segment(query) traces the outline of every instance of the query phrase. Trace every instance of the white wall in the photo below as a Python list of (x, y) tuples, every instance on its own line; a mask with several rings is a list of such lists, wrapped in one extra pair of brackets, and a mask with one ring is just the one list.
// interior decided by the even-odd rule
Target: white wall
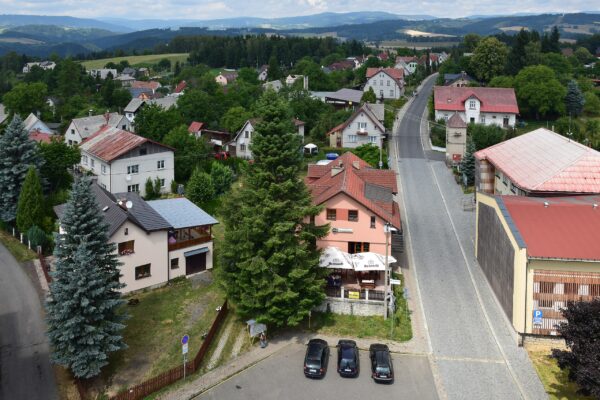
[[(353, 148), (369, 143), (373, 143), (376, 147), (381, 147), (381, 137), (383, 133), (363, 111), (355, 117), (355, 118), (342, 132), (342, 147)], [(359, 135), (359, 123), (366, 123), (366, 128), (364, 131), (368, 134), (364, 135)], [(371, 141), (371, 137), (375, 137), (374, 142)], [(352, 140), (354, 137), (355, 141)]]
[(170, 279), (177, 277), (186, 275), (186, 258), (184, 255), (184, 253), (194, 250), (206, 247), (210, 250), (206, 254), (206, 269), (208, 270), (213, 268), (213, 258), (214, 254), (213, 249), (213, 241), (204, 243), (169, 252), (169, 269), (170, 267), (172, 259), (179, 258), (179, 268), (175, 269), (170, 269)]
[[(494, 113), (480, 112), (478, 107), (477, 111), (473, 110), (467, 110), (464, 112), (459, 111), (458, 113), (465, 122), (469, 123), (471, 122), (470, 118), (474, 118), (474, 122), (476, 123), (488, 125), (497, 125), (503, 127), (503, 119), (508, 116), (509, 120), (509, 126), (514, 128), (516, 121), (516, 114), (506, 113)], [(436, 121), (440, 119), (448, 120), (454, 113), (454, 111), (445, 111), (435, 110), (435, 117)], [(465, 104), (468, 109), (468, 99)]]
[[(249, 148), (251, 143), (252, 135), (254, 131), (254, 128), (251, 123), (246, 123), (243, 127), (236, 141), (236, 156), (239, 158), (250, 159), (252, 158), (252, 154)], [(241, 149), (242, 145), (246, 146), (245, 147), (245, 151)], [(245, 136), (247, 131), (248, 137)]]
[(396, 99), (400, 98), (403, 93), (403, 88), (399, 87), (399, 86), (395, 80), (385, 73), (381, 72), (368, 79), (368, 80), (364, 87), (363, 91), (366, 92), (372, 87), (374, 91), (377, 98), (381, 98), (382, 92), (383, 90), (383, 99)]

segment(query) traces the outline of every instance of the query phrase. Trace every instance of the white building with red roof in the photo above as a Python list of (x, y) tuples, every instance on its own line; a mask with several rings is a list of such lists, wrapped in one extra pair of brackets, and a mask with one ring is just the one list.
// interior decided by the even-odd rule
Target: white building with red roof
[(153, 182), (159, 178), (161, 185), (161, 192), (169, 192), (171, 183), (174, 179), (174, 150), (167, 146), (127, 131), (112, 127), (105, 126), (84, 140), (79, 146), (81, 153), (80, 169), (90, 172), (97, 176), (97, 183), (104, 189), (112, 193), (135, 192), (145, 195), (145, 184), (149, 177)]
[(493, 194), (536, 196), (576, 194), (600, 194), (600, 152), (544, 128), (540, 128), (533, 131), (476, 152), (476, 187), (478, 191)]
[(388, 68), (367, 68), (366, 75), (367, 81), (363, 89), (364, 92), (368, 92), (371, 87), (379, 99), (399, 99), (404, 93), (404, 88), (405, 84), (404, 79), (404, 69)]
[(496, 125), (504, 127), (514, 127), (519, 110), (514, 89), (510, 88), (459, 87), (441, 86), (434, 86), (434, 97), (435, 119), (438, 120), (442, 119), (447, 121), (456, 111), (466, 123), (476, 123), (488, 125)]

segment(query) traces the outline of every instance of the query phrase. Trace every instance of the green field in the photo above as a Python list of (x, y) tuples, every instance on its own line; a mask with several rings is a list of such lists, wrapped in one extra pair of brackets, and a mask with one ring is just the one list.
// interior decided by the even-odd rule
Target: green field
[(173, 53), (171, 54), (141, 55), (135, 56), (116, 57), (103, 59), (85, 61), (81, 63), (87, 70), (92, 69), (103, 68), (107, 63), (112, 62), (116, 64), (126, 59), (132, 67), (133, 66), (148, 64), (155, 64), (164, 58), (168, 58), (173, 64), (178, 61), (181, 63), (186, 62), (188, 57), (189, 53)]

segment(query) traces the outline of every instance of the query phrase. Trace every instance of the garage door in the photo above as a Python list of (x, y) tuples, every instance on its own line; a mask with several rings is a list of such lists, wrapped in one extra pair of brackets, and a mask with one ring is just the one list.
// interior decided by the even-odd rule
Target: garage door
[(208, 250), (203, 248), (195, 251), (185, 253), (186, 263), (186, 275), (194, 274), (202, 271), (206, 270), (206, 258)]

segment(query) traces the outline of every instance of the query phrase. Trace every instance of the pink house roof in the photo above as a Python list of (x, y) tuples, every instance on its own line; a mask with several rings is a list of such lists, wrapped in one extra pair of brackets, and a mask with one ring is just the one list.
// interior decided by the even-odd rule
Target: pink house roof
[(367, 79), (372, 77), (378, 73), (380, 72), (384, 72), (385, 73), (398, 82), (402, 80), (404, 75), (404, 69), (388, 68), (378, 67), (380, 68), (367, 68), (366, 75)]
[(529, 257), (536, 258), (583, 260), (600, 260), (600, 207), (600, 196), (578, 196), (545, 198), (514, 196), (499, 196), (497, 202), (503, 203), (518, 232), (513, 229), (513, 233), (518, 233), (523, 240)]
[(41, 142), (49, 144), (52, 140), (52, 137), (55, 136), (45, 132), (43, 132), (38, 129), (29, 132), (29, 139), (36, 142), (40, 143)]
[(174, 93), (181, 93), (187, 86), (187, 82), (184, 80), (180, 82), (179, 83), (174, 90)]
[(465, 111), (465, 102), (471, 98), (476, 98), (481, 102), (480, 109), (481, 112), (493, 112), (518, 114), (519, 111), (515, 94), (514, 89), (508, 88), (461, 87), (442, 86), (435, 86), (434, 90), (435, 110), (446, 111)]
[(203, 128), (204, 124), (203, 122), (194, 121), (189, 125), (188, 130), (188, 132), (192, 133), (196, 133), (200, 131)]
[[(397, 203), (393, 201), (392, 194), (397, 193), (396, 175), (394, 171), (374, 169), (367, 163), (351, 152), (347, 152), (327, 165), (309, 165), (306, 181), (312, 197), (313, 203), (319, 205), (325, 203), (330, 199), (341, 193), (350, 197), (398, 229), (401, 229), (401, 221), (399, 208)], [(332, 168), (341, 168), (337, 174), (332, 173)]]
[(476, 152), (475, 156), (477, 160), (486, 160), (509, 177), (514, 184), (523, 189), (532, 192), (589, 193), (600, 193), (600, 153), (592, 149), (544, 128), (541, 128)]

